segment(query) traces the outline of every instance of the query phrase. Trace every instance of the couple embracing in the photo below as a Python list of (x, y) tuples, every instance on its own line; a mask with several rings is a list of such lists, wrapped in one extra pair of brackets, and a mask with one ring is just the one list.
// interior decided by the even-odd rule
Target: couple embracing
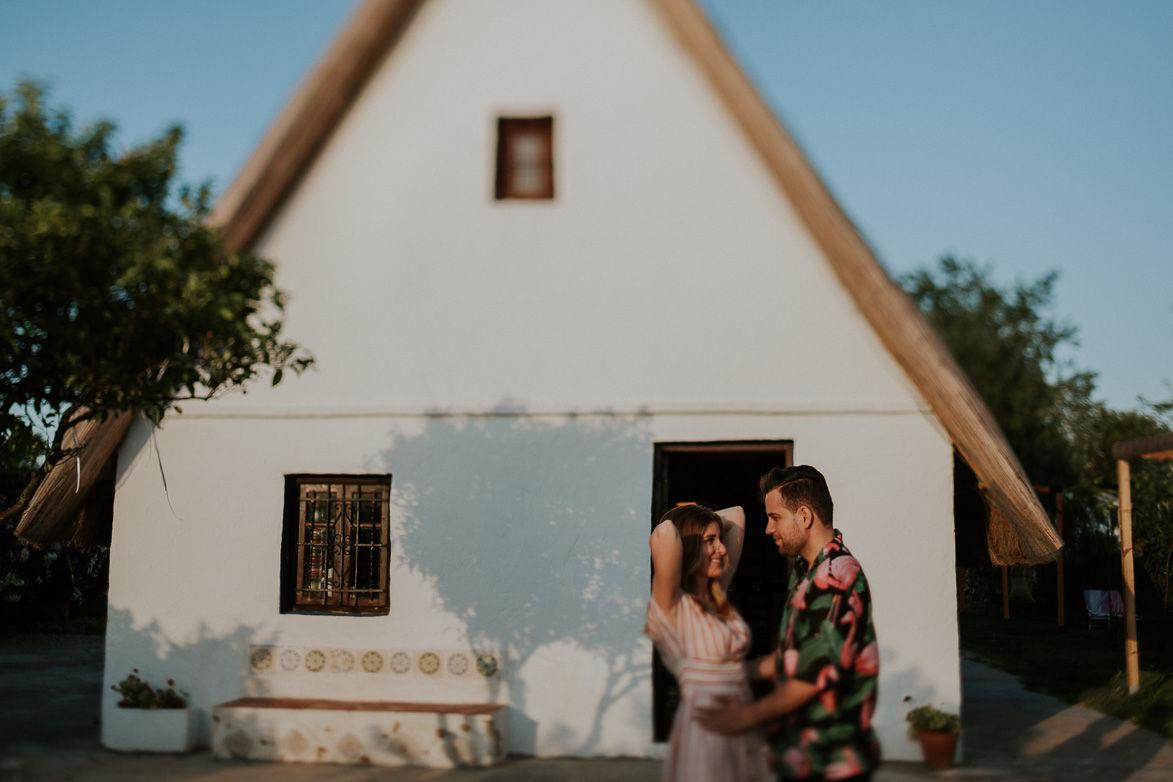
[[(869, 780), (879, 761), (879, 746), (872, 729), (879, 665), (868, 585), (862, 569), (832, 525), (833, 505), (824, 476), (810, 465), (774, 469), (761, 478), (760, 488), (767, 514), (766, 534), (772, 537), (783, 557), (794, 558), (776, 652), (754, 660), (744, 659), (750, 645), (750, 629), (725, 597), (741, 554), (746, 518), (740, 507), (714, 511), (693, 504), (668, 511), (650, 538), (654, 572), (646, 630), (681, 688), (681, 700), (672, 730), (662, 779), (683, 782), (782, 780)], [(771, 692), (754, 701), (747, 682), (751, 679), (775, 682)]]

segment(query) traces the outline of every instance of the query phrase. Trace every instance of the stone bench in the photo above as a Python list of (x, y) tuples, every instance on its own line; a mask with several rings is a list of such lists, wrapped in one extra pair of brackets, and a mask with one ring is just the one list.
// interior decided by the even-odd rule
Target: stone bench
[(491, 766), (505, 755), (505, 706), (501, 704), (454, 704), (383, 701), (351, 701), (305, 698), (245, 697), (220, 704), (212, 708), (212, 750), (214, 758), (385, 766), (418, 766), (442, 768)]

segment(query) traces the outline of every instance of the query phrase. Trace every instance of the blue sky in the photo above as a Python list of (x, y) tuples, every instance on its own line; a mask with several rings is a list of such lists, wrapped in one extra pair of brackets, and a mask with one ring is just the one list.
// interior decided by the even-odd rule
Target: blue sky
[[(1099, 396), (1116, 408), (1136, 407), (1138, 398), (1170, 399), (1173, 379), (1173, 3), (1160, 1), (1004, 0), (970, 3), (893, 0), (883, 3), (801, 0), (701, 0), (718, 30), (892, 273), (928, 266), (947, 253), (989, 264), (1001, 285), (1060, 271), (1052, 317), (1078, 327), (1081, 345), (1068, 356), (1077, 368), (1097, 371)], [(123, 145), (149, 140), (173, 122), (186, 127), (181, 173), (186, 181), (210, 180), (218, 193), (228, 184), (283, 104), (354, 7), (354, 0), (102, 0), (0, 0), (0, 89), (7, 91), (24, 75), (49, 81), (55, 104), (69, 106), (80, 124), (106, 117), (118, 123)]]

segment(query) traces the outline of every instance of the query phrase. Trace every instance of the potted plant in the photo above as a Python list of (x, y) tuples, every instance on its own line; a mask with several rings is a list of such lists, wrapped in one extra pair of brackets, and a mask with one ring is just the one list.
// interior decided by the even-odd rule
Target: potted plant
[(194, 748), (198, 740), (199, 710), (188, 705), (189, 694), (175, 688), (174, 680), (168, 680), (167, 688), (155, 688), (138, 676), (138, 668), (134, 672), (110, 688), (121, 695), (116, 712), (103, 721), (102, 741), (110, 749), (125, 751), (186, 752)]
[(958, 715), (942, 711), (930, 705), (923, 705), (910, 710), (905, 718), (909, 722), (908, 737), (919, 741), (926, 764), (931, 768), (939, 770), (952, 768), (960, 729), (960, 719)]

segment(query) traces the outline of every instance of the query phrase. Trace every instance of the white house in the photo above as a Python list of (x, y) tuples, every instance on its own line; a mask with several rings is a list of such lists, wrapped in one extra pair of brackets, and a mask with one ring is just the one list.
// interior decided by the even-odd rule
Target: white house
[[(317, 356), (314, 372), (169, 415), (159, 430), (139, 419), (118, 433), (105, 679), (111, 685), (136, 667), (151, 680), (175, 679), (204, 711), (203, 741), (210, 740), (212, 705), (243, 696), (504, 704), (509, 752), (546, 756), (656, 755), (671, 684), (653, 673), (651, 645), (642, 632), (650, 582), (647, 536), (660, 511), (679, 501), (742, 502), (750, 513), (750, 544), (733, 593), (767, 649), (784, 588), (784, 565), (769, 547), (755, 482), (771, 464), (810, 463), (826, 473), (836, 503), (835, 522), (870, 577), (882, 665), (877, 725), (888, 759), (920, 757), (904, 734), (905, 697), (957, 710), (961, 699), (954, 571), (954, 453), (974, 468), (991, 511), (987, 530), (995, 563), (1049, 561), (1061, 545), (991, 416), (913, 305), (893, 283), (724, 47), (693, 0), (367, 0), (290, 103), (215, 210), (230, 243), (273, 258), (290, 301), (286, 334)], [(27, 513), (22, 532), (35, 538), (39, 523), (39, 504)], [(115, 694), (107, 689), (102, 718), (118, 720)]]

